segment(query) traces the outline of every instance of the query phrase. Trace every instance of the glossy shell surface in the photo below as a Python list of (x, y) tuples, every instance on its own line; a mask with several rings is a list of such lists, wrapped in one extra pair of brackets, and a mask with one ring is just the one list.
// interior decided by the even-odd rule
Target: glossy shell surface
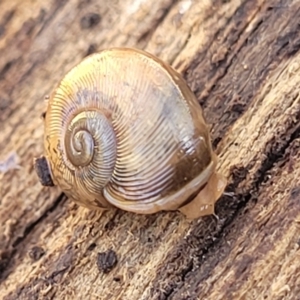
[(140, 213), (151, 213), (162, 210), (176, 209), (184, 204), (190, 196), (203, 186), (215, 167), (208, 130), (202, 115), (202, 111), (193, 94), (179, 74), (168, 65), (148, 53), (134, 49), (113, 48), (87, 57), (64, 77), (50, 97), (45, 119), (45, 153), (53, 181), (57, 185), (71, 198), (88, 207), (108, 207), (112, 205), (128, 211)]

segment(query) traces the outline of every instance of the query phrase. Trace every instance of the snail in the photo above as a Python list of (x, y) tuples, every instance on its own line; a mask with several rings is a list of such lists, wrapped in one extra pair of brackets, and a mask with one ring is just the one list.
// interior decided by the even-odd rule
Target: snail
[(90, 208), (108, 209), (113, 207), (140, 214), (150, 214), (162, 211), (179, 210), (189, 218), (195, 218), (214, 213), (214, 204), (222, 194), (226, 185), (226, 179), (216, 172), (217, 157), (212, 148), (209, 131), (203, 116), (201, 107), (196, 98), (180, 74), (169, 65), (153, 55), (142, 50), (127, 48), (111, 48), (90, 55), (67, 73), (49, 97), (47, 109), (44, 118), (44, 156), (35, 159), (34, 165), (41, 184), (45, 186), (58, 186), (67, 196), (83, 206)]

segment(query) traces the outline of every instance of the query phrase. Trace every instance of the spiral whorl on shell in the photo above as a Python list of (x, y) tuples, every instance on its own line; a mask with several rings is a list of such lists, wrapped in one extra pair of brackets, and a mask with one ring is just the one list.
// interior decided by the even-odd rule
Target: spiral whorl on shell
[(88, 207), (106, 207), (111, 204), (122, 209), (139, 213), (151, 213), (161, 210), (177, 209), (181, 206), (206, 183), (215, 167), (208, 131), (202, 116), (202, 111), (194, 96), (179, 74), (154, 56), (139, 50), (118, 48), (103, 51), (88, 57), (68, 73), (60, 83), (50, 98), (45, 120), (45, 155), (48, 162), (52, 179), (68, 196)]

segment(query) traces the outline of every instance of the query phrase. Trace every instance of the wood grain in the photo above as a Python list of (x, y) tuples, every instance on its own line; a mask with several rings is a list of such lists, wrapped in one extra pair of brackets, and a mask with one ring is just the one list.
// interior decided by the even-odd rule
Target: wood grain
[[(129, 0), (121, 1), (81, 0), (39, 2), (31, 0), (15, 1), (4, 0), (0, 5), (0, 161), (13, 151), (18, 154), (20, 168), (0, 174), (0, 298), (7, 299), (270, 299), (298, 299), (300, 294), (300, 108), (299, 88), (300, 84), (300, 0), (230, 0), (177, 1), (173, 0), (147, 1)], [(147, 50), (170, 63), (181, 72), (195, 93), (204, 110), (204, 114), (211, 127), (213, 143), (219, 156), (219, 170), (229, 178), (226, 194), (218, 201), (216, 212), (218, 218), (211, 216), (189, 222), (179, 213), (160, 213), (149, 216), (136, 215), (117, 210), (100, 213), (79, 207), (63, 196), (58, 188), (50, 189), (41, 187), (32, 166), (33, 159), (42, 153), (43, 126), (40, 116), (45, 107), (44, 100), (65, 73), (88, 54), (112, 46), (130, 46)], [(116, 252), (117, 264), (108, 274), (97, 267), (98, 253)]]

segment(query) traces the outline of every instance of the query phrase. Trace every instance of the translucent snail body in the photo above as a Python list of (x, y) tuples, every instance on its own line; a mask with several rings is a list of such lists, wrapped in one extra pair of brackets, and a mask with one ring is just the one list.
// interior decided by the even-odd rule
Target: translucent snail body
[(216, 157), (212, 150), (209, 132), (202, 115), (201, 107), (180, 74), (159, 59), (145, 52), (136, 49), (112, 48), (87, 57), (64, 77), (50, 97), (45, 116), (44, 149), (44, 157), (37, 159), (34, 165), (42, 185), (58, 185), (67, 196), (87, 207), (106, 209), (113, 206), (128, 211), (144, 214), (149, 214), (165, 210), (180, 210), (189, 217), (193, 218), (214, 213), (214, 204), (223, 192), (226, 182), (216, 171)]

